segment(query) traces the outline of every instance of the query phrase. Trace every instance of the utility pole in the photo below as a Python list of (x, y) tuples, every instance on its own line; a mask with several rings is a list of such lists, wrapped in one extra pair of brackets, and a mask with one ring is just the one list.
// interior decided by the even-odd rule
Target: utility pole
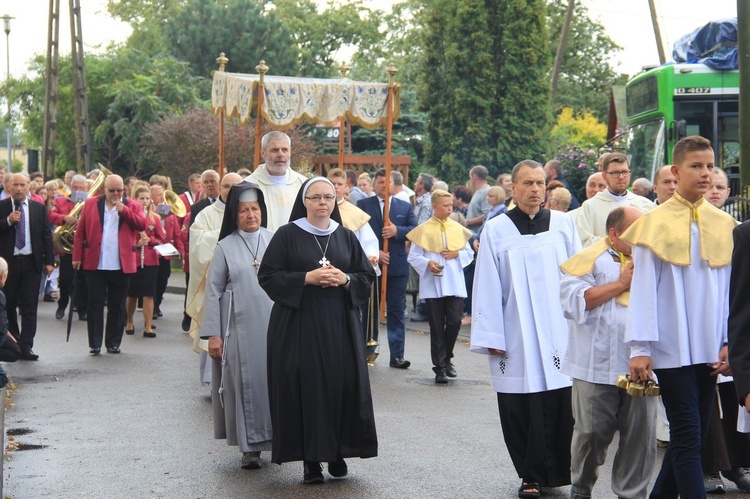
[(46, 83), (43, 131), (43, 141), (41, 167), (45, 180), (49, 180), (55, 177), (56, 124), (57, 124), (58, 82), (59, 73), (58, 69), (59, 37), (60, 0), (49, 0), (48, 42), (46, 64), (46, 73), (45, 77)]
[[(738, 130), (740, 149), (739, 148), (741, 196), (746, 196), (745, 190), (750, 184), (750, 138), (748, 134), (750, 130), (750, 94), (746, 91), (740, 91), (739, 96), (739, 130)], [(737, 0), (738, 38), (738, 44), (740, 89), (748, 89), (750, 84), (750, 6), (746, 0)]]
[[(659, 56), (660, 64), (666, 64), (666, 58), (664, 48), (657, 17), (656, 8), (653, 0), (649, 0), (649, 5), (651, 16), (655, 39)], [(742, 0), (738, 0), (738, 4), (739, 2)]]
[(553, 71), (551, 78), (550, 103), (554, 100), (560, 73), (564, 57), (567, 40), (569, 33), (575, 6), (575, 0), (569, 0), (567, 9), (555, 58), (554, 60)]

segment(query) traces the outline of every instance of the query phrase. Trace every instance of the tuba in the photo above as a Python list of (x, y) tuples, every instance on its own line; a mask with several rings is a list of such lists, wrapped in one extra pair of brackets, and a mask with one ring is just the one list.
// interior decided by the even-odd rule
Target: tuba
[[(53, 233), (53, 241), (55, 249), (61, 253), (66, 254), (72, 254), (73, 250), (74, 241), (77, 224), (72, 224), (66, 223), (57, 227)], [(92, 186), (88, 191), (87, 198), (95, 196), (102, 192), (105, 181), (108, 176), (113, 173), (99, 163), (99, 168), (101, 172)], [(81, 212), (83, 208), (84, 202), (78, 202), (68, 215), (75, 217), (78, 221)]]
[(185, 205), (180, 197), (172, 191), (165, 189), (164, 192), (164, 199), (166, 204), (170, 205), (171, 209), (171, 213), (176, 215), (179, 218), (185, 218), (187, 211)]

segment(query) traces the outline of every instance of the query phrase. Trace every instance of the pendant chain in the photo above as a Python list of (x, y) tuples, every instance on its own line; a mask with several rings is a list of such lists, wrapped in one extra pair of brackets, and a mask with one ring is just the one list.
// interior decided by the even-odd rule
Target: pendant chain
[(322, 267), (326, 267), (330, 265), (330, 261), (326, 257), (327, 250), (330, 242), (330, 235), (329, 233), (325, 248), (324, 250), (318, 240), (317, 236), (313, 235), (314, 238), (322, 254), (322, 259), (318, 262)]

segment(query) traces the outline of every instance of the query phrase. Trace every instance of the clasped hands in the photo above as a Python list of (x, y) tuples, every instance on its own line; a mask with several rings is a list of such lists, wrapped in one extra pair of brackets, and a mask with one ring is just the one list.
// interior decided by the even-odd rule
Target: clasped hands
[(307, 272), (305, 279), (305, 284), (309, 284), (324, 287), (337, 287), (346, 285), (346, 274), (340, 270), (329, 264), (328, 266), (315, 269), (315, 270)]

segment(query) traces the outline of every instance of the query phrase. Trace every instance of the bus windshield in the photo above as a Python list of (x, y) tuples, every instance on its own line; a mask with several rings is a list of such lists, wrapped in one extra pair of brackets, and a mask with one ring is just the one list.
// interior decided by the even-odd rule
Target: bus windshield
[(664, 119), (661, 118), (631, 126), (626, 139), (626, 147), (632, 173), (632, 179), (643, 177), (653, 180), (653, 173), (665, 163), (665, 130)]

